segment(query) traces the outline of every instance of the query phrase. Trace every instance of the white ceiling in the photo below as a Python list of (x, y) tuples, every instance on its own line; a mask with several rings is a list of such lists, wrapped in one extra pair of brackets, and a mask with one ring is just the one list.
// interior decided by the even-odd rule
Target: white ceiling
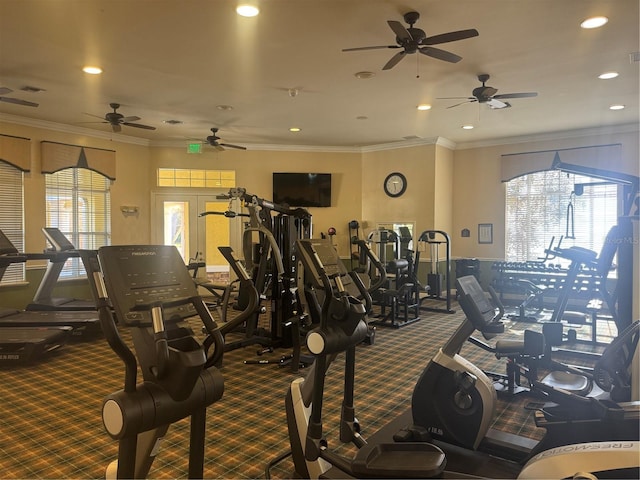
[[(639, 123), (639, 63), (630, 61), (630, 54), (639, 51), (639, 0), (257, 0), (262, 12), (256, 18), (240, 18), (235, 12), (236, 0), (0, 0), (0, 86), (15, 90), (8, 96), (40, 103), (35, 108), (0, 102), (0, 120), (33, 119), (111, 132), (108, 124), (92, 123), (109, 111), (109, 102), (121, 103), (120, 114), (142, 118), (137, 122), (158, 127), (154, 132), (124, 126), (121, 135), (148, 139), (151, 144), (187, 143), (189, 137), (205, 139), (211, 127), (219, 127), (223, 142), (244, 145), (281, 145), (355, 147), (386, 144), (406, 139), (443, 137), (459, 144), (526, 135), (634, 124)], [(403, 14), (414, 9), (422, 15), (415, 25), (429, 36), (456, 30), (476, 28), (480, 36), (436, 46), (464, 57), (456, 65), (422, 55), (410, 55), (389, 71), (381, 68), (398, 50), (340, 51), (344, 48), (395, 44), (395, 37), (386, 20), (403, 21)], [(537, 91), (538, 97), (509, 100), (513, 107), (494, 111), (484, 104), (470, 103), (447, 109), (457, 101), (437, 97), (467, 97), (480, 84), (476, 78), (481, 72), (492, 75), (487, 84), (498, 89), (498, 94)], [(583, 19), (594, 14), (609, 16), (609, 23), (600, 29), (584, 30), (578, 26)], [(86, 64), (97, 64), (105, 70), (101, 76), (89, 76), (80, 70)], [(598, 80), (599, 73), (614, 70), (621, 75), (613, 80)], [(353, 75), (361, 70), (375, 72), (375, 77), (361, 81)], [(425, 113), (415, 110), (418, 103), (430, 103), (433, 108)], [(19, 90), (27, 85), (47, 90), (36, 94)], [(618, 102), (627, 106), (623, 111), (610, 111), (608, 107)], [(467, 132), (459, 127), (469, 122), (477, 127)], [(177, 126), (162, 123), (173, 119), (185, 122)], [(296, 125), (303, 130), (293, 135), (287, 129)], [(232, 111), (221, 111), (217, 105), (232, 105)]]

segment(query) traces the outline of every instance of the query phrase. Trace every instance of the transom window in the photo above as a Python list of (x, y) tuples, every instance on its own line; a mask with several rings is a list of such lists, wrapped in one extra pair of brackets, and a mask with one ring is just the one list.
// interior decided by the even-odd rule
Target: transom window
[(176, 169), (172, 168), (158, 168), (158, 186), (163, 187), (183, 187), (208, 188), (235, 187), (235, 171), (223, 170)]

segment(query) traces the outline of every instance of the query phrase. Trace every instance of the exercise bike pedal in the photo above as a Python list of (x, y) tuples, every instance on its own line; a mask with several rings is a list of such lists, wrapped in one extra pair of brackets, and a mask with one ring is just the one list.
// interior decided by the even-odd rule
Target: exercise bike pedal
[(525, 410), (531, 410), (536, 411), (544, 409), (545, 407), (549, 405), (549, 403), (547, 402), (529, 402), (524, 406)]
[(430, 442), (432, 438), (428, 431), (424, 428), (419, 426), (408, 426), (403, 428), (399, 431), (393, 435), (394, 442), (426, 442), (424, 443)]

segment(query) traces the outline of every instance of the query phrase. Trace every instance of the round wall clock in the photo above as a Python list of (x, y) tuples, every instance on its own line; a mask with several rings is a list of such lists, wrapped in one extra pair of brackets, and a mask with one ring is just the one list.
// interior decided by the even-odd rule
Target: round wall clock
[(391, 173), (385, 178), (383, 186), (386, 194), (391, 197), (398, 197), (405, 193), (407, 186), (407, 179), (402, 173), (396, 172)]

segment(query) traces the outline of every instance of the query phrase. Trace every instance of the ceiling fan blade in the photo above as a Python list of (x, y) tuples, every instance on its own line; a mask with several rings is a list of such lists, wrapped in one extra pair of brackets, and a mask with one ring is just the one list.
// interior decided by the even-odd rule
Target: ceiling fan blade
[(381, 70), (388, 70), (392, 68), (403, 59), (406, 54), (407, 53), (403, 50), (404, 51), (399, 52), (392, 57), (384, 66)]
[(9, 88), (5, 87), (0, 87), (0, 95), (5, 95), (3, 94), (11, 93), (13, 90)]
[(535, 97), (538, 95), (537, 92), (526, 92), (524, 93), (514, 93), (506, 94), (494, 95), (493, 98), (498, 99), (520, 98), (526, 98)]
[(242, 150), (246, 150), (246, 147), (231, 144), (223, 143), (218, 144), (224, 147), (238, 149)]
[(111, 124), (112, 130), (113, 132), (117, 133), (121, 132), (121, 125), (119, 124)]
[(214, 148), (219, 151), (223, 151), (225, 150), (224, 147), (223, 148), (220, 144), (216, 144), (214, 145), (210, 145)]
[(450, 52), (439, 49), (432, 47), (423, 47), (418, 49), (420, 53), (434, 58), (452, 63), (456, 63), (463, 59), (459, 56)]
[(133, 123), (127, 122), (122, 122), (122, 125), (124, 125), (137, 128), (150, 130), (154, 130), (157, 128), (156, 127)]
[(433, 36), (424, 39), (419, 43), (422, 45), (432, 45), (450, 42), (474, 37), (479, 35), (478, 31), (474, 29), (466, 29), (468, 30), (463, 30), (446, 33)]
[(456, 107), (460, 105), (468, 103), (472, 103), (477, 102), (477, 99), (473, 98), (474, 99), (469, 98), (467, 101), (452, 105), (446, 108), (448, 109)]
[[(105, 116), (100, 116), (85, 112), (82, 113), (85, 115), (87, 115), (92, 117), (101, 119), (102, 120), (106, 123), (108, 123), (104, 117)], [(81, 122), (84, 123), (89, 123), (87, 122)]]
[(450, 99), (465, 99), (470, 101), (474, 101), (478, 100), (474, 97), (436, 97), (437, 100)]
[(342, 50), (343, 52), (356, 51), (366, 50), (381, 49), (398, 48), (402, 48), (398, 45), (389, 45), (387, 46), (379, 46), (359, 47), (343, 49)]
[(397, 38), (402, 41), (409, 41), (413, 40), (412, 36), (406, 28), (399, 21), (389, 20), (387, 23), (396, 35)]
[(10, 97), (0, 97), (0, 101), (8, 103), (11, 103), (19, 105), (24, 106), (38, 107), (40, 105), (37, 103), (31, 102), (24, 100), (19, 99)]
[(125, 117), (121, 118), (121, 123), (126, 123), (139, 121), (140, 119), (140, 117), (134, 116), (128, 116), (130, 117)]

